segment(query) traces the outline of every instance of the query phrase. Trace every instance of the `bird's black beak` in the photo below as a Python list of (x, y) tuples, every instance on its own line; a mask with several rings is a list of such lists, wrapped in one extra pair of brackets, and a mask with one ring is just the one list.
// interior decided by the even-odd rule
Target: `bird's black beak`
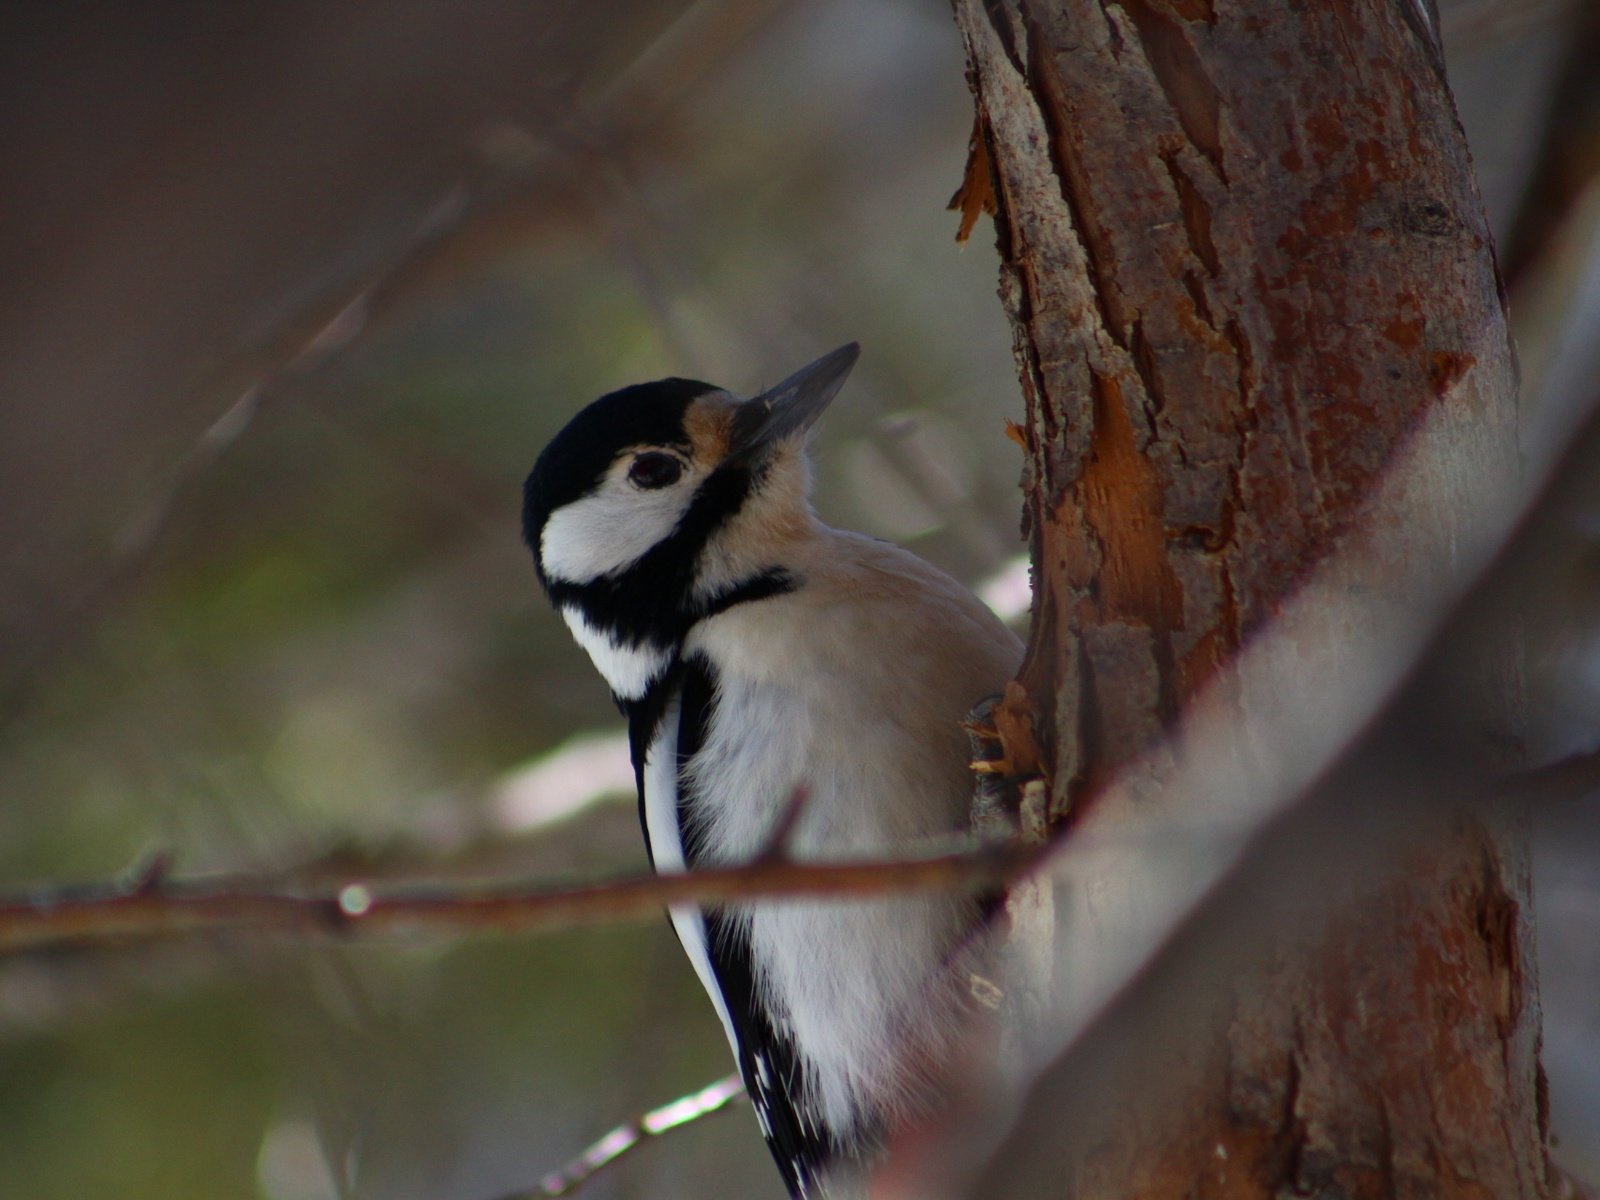
[(852, 342), (817, 359), (767, 391), (743, 403), (734, 415), (730, 450), (726, 461), (747, 461), (758, 458), (790, 435), (807, 429), (818, 418), (838, 392), (859, 356), (859, 344)]

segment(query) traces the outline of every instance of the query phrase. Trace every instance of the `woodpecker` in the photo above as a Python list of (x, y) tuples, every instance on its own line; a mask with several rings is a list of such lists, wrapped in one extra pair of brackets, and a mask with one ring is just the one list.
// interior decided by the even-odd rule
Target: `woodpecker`
[[(658, 873), (740, 864), (775, 848), (802, 862), (901, 856), (965, 831), (972, 788), (961, 718), (979, 697), (1000, 690), (1021, 662), (1022, 644), (968, 589), (898, 546), (821, 524), (811, 509), (806, 433), (841, 388), (860, 352), (852, 342), (749, 400), (706, 383), (674, 377), (615, 390), (583, 408), (542, 451), (524, 487), (524, 532), (542, 587), (626, 715), (647, 851)], [(962, 1020), (979, 901), (951, 895), (860, 901), (793, 901), (671, 908), (668, 915), (719, 1017), (790, 1197), (816, 1197), (848, 1188), (895, 1130), (928, 1110), (933, 1079), (952, 1053)]]

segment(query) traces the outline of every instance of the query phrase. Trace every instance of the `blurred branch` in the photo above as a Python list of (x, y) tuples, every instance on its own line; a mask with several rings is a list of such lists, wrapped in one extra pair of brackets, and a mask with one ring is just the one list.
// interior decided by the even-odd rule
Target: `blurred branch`
[(47, 890), (0, 899), (0, 952), (49, 948), (65, 944), (249, 929), (338, 936), (411, 933), (523, 932), (654, 918), (664, 906), (688, 902), (710, 904), (760, 897), (844, 897), (914, 891), (994, 888), (1015, 879), (1041, 860), (1041, 848), (989, 847), (917, 859), (803, 864), (776, 860), (678, 875), (636, 877), (573, 887), (518, 885), (495, 888), (467, 886), (413, 886), (380, 893), (357, 881), (332, 889), (301, 891), (260, 888), (247, 881), (209, 882), (146, 878), (131, 884)]
[(1509, 776), (1493, 787), (1489, 793), (1490, 798), (1518, 802), (1563, 803), (1577, 800), (1600, 792), (1600, 750), (1574, 755), (1535, 769)]
[(1552, 1160), (1550, 1164), (1552, 1183), (1551, 1195), (1557, 1200), (1596, 1200), (1600, 1193), (1591, 1183), (1568, 1170), (1559, 1162)]
[(1468, 0), (1442, 7), (1441, 20), (1444, 43), (1454, 50), (1477, 51), (1516, 34), (1530, 26), (1561, 21), (1579, 8), (1575, 0)]
[(745, 1095), (740, 1076), (734, 1073), (692, 1094), (650, 1111), (615, 1128), (566, 1165), (544, 1177), (536, 1190), (511, 1192), (500, 1200), (532, 1200), (536, 1197), (555, 1197), (572, 1195), (597, 1174), (615, 1163), (646, 1139), (664, 1135), (705, 1117), (726, 1110), (730, 1103)]
[[(596, 222), (593, 180), (624, 160), (631, 146), (650, 143), (674, 108), (781, 11), (785, 0), (756, 0), (746, 3), (692, 4), (589, 97), (580, 96), (576, 77), (531, 86), (525, 98), (540, 123), (538, 136), (494, 122), (467, 132), (453, 174), (416, 207), (416, 221), (367, 248), (350, 228), (327, 264), (296, 282), (295, 298), (197, 373), (198, 381), (175, 388), (190, 405), (212, 397), (219, 414), (173, 461), (169, 470), (125, 524), (96, 570), (69, 592), (37, 601), (37, 625), (15, 641), (12, 661), (0, 661), (0, 729), (24, 712), (38, 683), (108, 608), (132, 589), (193, 489), (251, 427), (264, 407), (293, 398), (292, 388), (328, 369), (359, 338), (409, 304), (505, 253), (508, 243)], [(445, 492), (454, 507), (485, 520), (501, 512), (496, 489), (456, 463), (351, 425), (324, 408), (323, 418), (368, 444), (430, 490)]]
[[(1585, 219), (1580, 211), (1600, 172), (1596, 134), (1600, 127), (1600, 89), (1596, 89), (1593, 64), (1600, 49), (1600, 13), (1591, 7), (1560, 3), (1545, 6), (1544, 17), (1564, 23), (1565, 64), (1553, 81), (1548, 111), (1539, 132), (1538, 149), (1501, 252), (1507, 282), (1515, 301), (1511, 307), (1513, 319), (1520, 327), (1528, 324), (1520, 294), (1527, 283), (1546, 283), (1537, 276), (1571, 269), (1571, 234), (1568, 225)], [(1542, 357), (1536, 348), (1524, 359), (1538, 366)], [(1491, 37), (1515, 36), (1516, 31), (1492, 30)]]
[[(1211, 1035), (1217, 997), (1247, 994), (1276, 947), (1325, 929), (1341, 914), (1358, 929), (1371, 930), (1374, 910), (1400, 908), (1435, 884), (1429, 861), (1463, 814), (1484, 803), (1568, 801), (1600, 787), (1600, 753), (1585, 753), (1484, 786), (1468, 750), (1478, 728), (1463, 680), (1514, 623), (1531, 639), (1553, 627), (1562, 589), (1553, 585), (1589, 543), (1570, 515), (1595, 510), (1600, 418), (1591, 380), (1588, 396), (1558, 416), (1536, 404), (1522, 482), (1485, 488), (1461, 502), (1474, 516), (1454, 576), (1418, 580), (1406, 611), (1384, 618), (1361, 609), (1367, 599), (1313, 583), (1240, 656), (1234, 688), (1203, 693), (1180, 730), (1145, 759), (1174, 752), (1155, 785), (1138, 786), (1138, 766), (1087, 804), (1085, 817), (1043, 869), (1087, 916), (1057, 928), (1058, 1004), (1019, 1077), (996, 1080), (924, 1140), (928, 1153), (891, 1162), (884, 1197), (1032, 1196), (1088, 1154), (1136, 1104), (1143, 1113), (1174, 1098), (1152, 1084)], [(951, 1131), (985, 1110), (1010, 1113), (1003, 1132), (959, 1142)], [(1233, 696), (1269, 695), (1273, 702), (1241, 717)], [(1160, 827), (1175, 835), (1172, 849), (1129, 834)], [(1338, 644), (1313, 632), (1327, 623), (1351, 634)], [(1332, 651), (1319, 658), (1306, 649), (1321, 643)], [(1286, 1120), (1298, 1120), (1291, 1089)]]
[(225, 381), (213, 380), (207, 385), (225, 393), (230, 387), (235, 398), (182, 454), (155, 495), (124, 526), (98, 575), (80, 592), (56, 605), (0, 688), (0, 728), (11, 722), (26, 704), (33, 683), (59, 654), (72, 646), (83, 629), (138, 576), (192, 489), (251, 427), (265, 402), (277, 393), (286, 378), (308, 378), (352, 342), (367, 325), (374, 297), (423, 253), (457, 230), (467, 213), (466, 192), (458, 187), (449, 189), (422, 218), (411, 237), (354, 288), (333, 300), (320, 296), (318, 304), (297, 312), (266, 348), (242, 353), (225, 368)]

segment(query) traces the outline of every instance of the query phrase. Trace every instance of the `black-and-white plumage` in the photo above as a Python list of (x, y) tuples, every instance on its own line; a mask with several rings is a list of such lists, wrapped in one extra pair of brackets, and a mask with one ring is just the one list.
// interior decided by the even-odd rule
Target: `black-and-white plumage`
[[(976, 698), (1000, 689), (1021, 660), (1020, 642), (968, 590), (897, 546), (823, 526), (811, 513), (804, 434), (841, 386), (858, 354), (853, 344), (826, 356), (749, 401), (703, 383), (672, 378), (611, 393), (582, 410), (542, 453), (525, 487), (524, 532), (549, 598), (605, 678), (628, 721), (646, 840), (655, 870), (666, 872), (749, 861), (790, 817), (786, 848), (795, 858), (820, 860), (901, 854), (965, 828), (970, 788), (961, 718)], [(844, 903), (811, 901), (673, 909), (671, 920), (723, 1023), (770, 1147), (793, 1197), (814, 1195), (852, 1173), (896, 1126), (917, 1114), (963, 1017), (965, 941), (978, 916), (970, 899), (920, 896)]]

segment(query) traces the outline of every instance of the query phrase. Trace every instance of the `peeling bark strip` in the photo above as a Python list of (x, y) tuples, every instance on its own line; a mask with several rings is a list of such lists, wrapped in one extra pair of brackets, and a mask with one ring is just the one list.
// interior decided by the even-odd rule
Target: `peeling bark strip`
[[(1332, 551), (1373, 524), (1367, 503), (1424, 426), (1460, 435), (1460, 465), (1406, 491), (1407, 501), (1445, 512), (1476, 471), (1503, 469), (1514, 450), (1514, 380), (1492, 247), (1458, 121), (1416, 0), (955, 0), (995, 193), (1001, 280), (1027, 412), (1028, 523), (1037, 572), (1033, 640), (1010, 711), (1035, 710), (1059, 816), (1135, 758)], [(1314, 954), (1295, 952), (1229, 1021), (1178, 1118), (1129, 1122), (1123, 1143), (1097, 1155), (1068, 1193), (1086, 1196), (1538, 1196), (1545, 1188), (1536, 1087), (1537, 1008), (1525, 950), (1525, 882), (1515, 838), (1470, 828), (1394, 888), (1389, 904), (1355, 915)], [(1403, 535), (1371, 584), (1390, 587), (1428, 564), (1406, 560)]]

